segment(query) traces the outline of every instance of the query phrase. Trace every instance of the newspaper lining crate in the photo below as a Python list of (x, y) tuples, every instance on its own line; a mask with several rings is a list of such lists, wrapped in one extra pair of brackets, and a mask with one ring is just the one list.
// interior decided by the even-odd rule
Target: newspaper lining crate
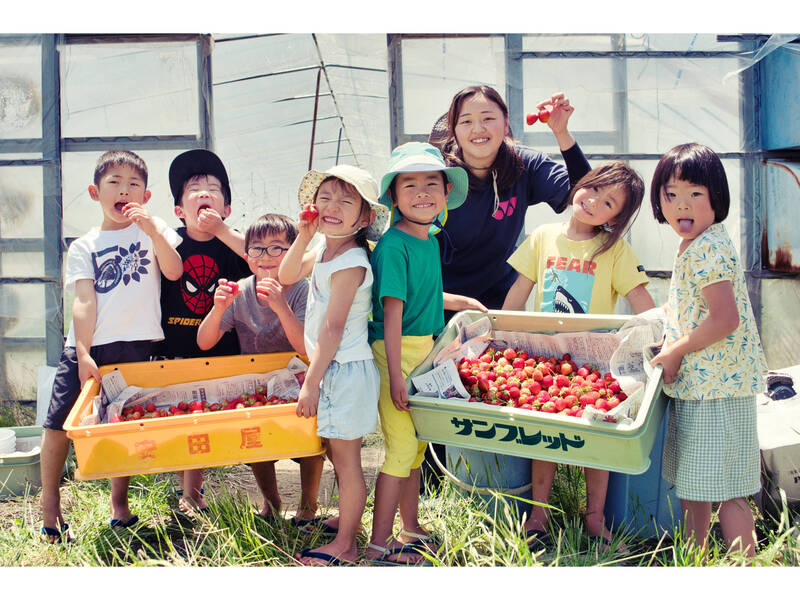
[[(92, 378), (84, 386), (64, 425), (68, 437), (72, 439), (78, 464), (76, 479), (92, 479), (171, 471), (318, 455), (324, 452), (321, 438), (316, 435), (316, 418), (297, 418), (295, 404), (277, 405), (94, 425), (80, 425), (82, 419), (93, 411), (93, 399), (99, 392), (99, 383)], [(151, 388), (250, 373), (263, 373), (284, 368), (296, 353), (275, 353), (117, 364), (100, 367), (101, 376), (117, 368), (130, 385)]]
[[(657, 376), (647, 381), (641, 406), (633, 423), (623, 424), (590, 422), (585, 419), (466, 401), (461, 399), (447, 399), (419, 396), (409, 383), (409, 407), (419, 440), (476, 450), (592, 467), (631, 474), (643, 473), (649, 468), (649, 456), (666, 408), (666, 399), (661, 392), (661, 369), (656, 369)], [(552, 334), (570, 332), (618, 330), (630, 317), (624, 315), (569, 315), (557, 313), (535, 313), (511, 311), (488, 311), (493, 330)], [(456, 338), (455, 316), (437, 339), (429, 356), (412, 372), (411, 377), (430, 371), (436, 353)], [(465, 311), (458, 314), (468, 316), (473, 322), (488, 315), (477, 311)]]

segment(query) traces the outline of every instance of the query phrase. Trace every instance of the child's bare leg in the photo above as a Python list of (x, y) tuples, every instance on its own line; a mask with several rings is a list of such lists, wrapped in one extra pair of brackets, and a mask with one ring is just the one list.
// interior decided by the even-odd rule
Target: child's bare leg
[(188, 470), (182, 473), (181, 482), (183, 492), (180, 503), (188, 508), (197, 509), (203, 509), (208, 508), (201, 492), (203, 483), (204, 473), (204, 469), (196, 469), (194, 470)]
[(684, 518), (685, 529), (688, 537), (694, 542), (695, 546), (701, 549), (705, 552), (707, 545), (707, 539), (710, 526), (711, 516), (711, 502), (693, 501), (681, 499), (681, 507)]
[(266, 517), (274, 516), (280, 515), (281, 499), (278, 490), (275, 469), (275, 461), (264, 461), (250, 464), (252, 470), (257, 484), (262, 494), (264, 501), (263, 507), (259, 514)]
[(111, 487), (111, 518), (124, 522), (130, 520), (133, 516), (130, 510), (128, 500), (128, 494), (130, 477), (118, 477), (110, 479)]
[[(329, 543), (314, 550), (347, 561), (356, 561), (358, 554), (356, 544), (356, 536), (358, 532), (366, 503), (366, 485), (364, 480), (361, 462), (361, 438), (353, 440), (328, 439), (332, 459), (339, 483), (339, 513), (338, 532), (334, 540)], [(307, 557), (301, 560), (306, 564), (319, 564), (324, 562), (319, 559)]]
[[(375, 500), (373, 510), (373, 523), (370, 544), (381, 547), (390, 548), (397, 546), (399, 551), (399, 545), (393, 543), (393, 531), (394, 518), (404, 493), (410, 489), (409, 477), (397, 477), (381, 472), (377, 478), (375, 490)], [(411, 563), (424, 560), (420, 555), (412, 553), (406, 553), (401, 557), (396, 553), (390, 553), (385, 559)], [(380, 556), (382, 552), (369, 547), (366, 552), (367, 559), (373, 560)], [(405, 506), (404, 511), (411, 511), (410, 506)], [(416, 482), (418, 499), (418, 492), (419, 478)], [(419, 475), (419, 468), (416, 473)]]
[[(420, 468), (412, 469), (409, 476), (402, 485), (398, 506), (400, 515), (401, 530), (416, 533), (420, 535), (428, 535), (428, 532), (422, 528), (419, 522), (419, 492), (421, 473)], [(409, 542), (419, 538), (410, 538), (406, 537), (400, 541)]]
[[(60, 484), (61, 476), (68, 453), (70, 441), (65, 432), (61, 430), (45, 429), (42, 442), (40, 457), (40, 468), (42, 484), (41, 499), (41, 504), (43, 516), (43, 526), (50, 528), (59, 529), (65, 522), (61, 511), (60, 498)], [(49, 541), (56, 541), (54, 538)]]
[(318, 507), (318, 496), (321, 477), (324, 464), (324, 456), (302, 457), (299, 462), (300, 466), (301, 494), (299, 506), (296, 514), (296, 518), (301, 519), (312, 519), (316, 514)]
[(588, 534), (592, 536), (599, 536), (610, 541), (612, 537), (610, 531), (605, 527), (604, 518), (604, 508), (607, 492), (609, 477), (609, 472), (605, 470), (594, 469), (586, 467), (584, 468), (587, 498), (586, 519)]
[[(544, 504), (549, 503), (550, 495), (557, 467), (557, 463), (547, 461), (533, 460), (531, 468), (532, 474), (532, 501)], [(531, 505), (530, 514), (524, 525), (526, 532), (546, 531), (549, 511), (545, 506)]]
[(720, 503), (719, 519), (726, 545), (729, 550), (741, 551), (744, 544), (743, 554), (747, 557), (755, 557), (756, 536), (752, 511), (745, 498), (736, 498)]

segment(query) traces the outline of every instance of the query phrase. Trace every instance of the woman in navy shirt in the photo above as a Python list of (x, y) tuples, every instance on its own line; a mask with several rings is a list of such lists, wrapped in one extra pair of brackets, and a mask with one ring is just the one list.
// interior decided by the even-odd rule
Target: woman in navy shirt
[(547, 123), (557, 139), (566, 167), (531, 148), (520, 145), (512, 138), (508, 122), (508, 108), (496, 90), (486, 85), (467, 87), (455, 95), (447, 115), (448, 135), (440, 147), (448, 166), (460, 166), (468, 170), (470, 184), (467, 199), (463, 205), (449, 214), (437, 235), (440, 245), (444, 291), (476, 298), (489, 309), (500, 309), (507, 293), (516, 278), (516, 272), (506, 261), (515, 249), (520, 235), (524, 232), (526, 207), (543, 202), (548, 203), (557, 214), (567, 209), (570, 187), (591, 169), (573, 136), (567, 130), (567, 122), (574, 109), (562, 92), (537, 105), (538, 109), (549, 108), (551, 113)]

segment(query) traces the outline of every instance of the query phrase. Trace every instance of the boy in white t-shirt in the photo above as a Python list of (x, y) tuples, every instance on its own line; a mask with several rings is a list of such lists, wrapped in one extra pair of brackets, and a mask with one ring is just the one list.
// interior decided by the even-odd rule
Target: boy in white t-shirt
[[(59, 482), (69, 449), (69, 441), (63, 425), (85, 382), (92, 377), (100, 381), (98, 365), (149, 360), (151, 342), (164, 338), (160, 320), (160, 274), (172, 280), (179, 279), (183, 271), (181, 259), (175, 249), (181, 238), (161, 219), (151, 216), (143, 206), (151, 197), (147, 188), (147, 167), (139, 156), (129, 151), (115, 150), (104, 153), (95, 166), (94, 183), (87, 188), (92, 200), (99, 202), (103, 213), (103, 223), (72, 243), (68, 251), (65, 285), (67, 289), (74, 288), (73, 319), (58, 367), (47, 417), (41, 452), (41, 463), (43, 526), (41, 532), (51, 543), (72, 539), (61, 511)], [(129, 527), (139, 520), (129, 509), (127, 497), (129, 476), (111, 479), (111, 527)]]

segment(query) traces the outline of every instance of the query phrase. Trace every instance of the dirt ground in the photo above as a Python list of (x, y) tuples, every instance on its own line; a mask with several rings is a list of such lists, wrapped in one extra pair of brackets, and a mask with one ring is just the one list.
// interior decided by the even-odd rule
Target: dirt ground
[[(233, 475), (215, 476), (214, 471), (210, 472), (204, 483), (207, 498), (212, 501), (214, 493), (224, 487), (228, 493), (244, 492), (254, 507), (261, 508), (262, 499), (249, 468), (245, 464), (235, 467)], [(287, 518), (295, 515), (300, 497), (300, 475), (299, 464), (291, 460), (281, 460), (276, 463), (276, 474), (282, 502), (281, 510)], [(383, 439), (379, 432), (366, 436), (362, 442), (362, 466), (368, 493), (373, 489), (378, 472), (383, 463), (384, 456)], [(327, 458), (324, 464), (319, 493), (319, 504), (321, 513), (329, 516), (338, 515), (337, 492), (335, 488), (335, 479), (333, 465)]]

